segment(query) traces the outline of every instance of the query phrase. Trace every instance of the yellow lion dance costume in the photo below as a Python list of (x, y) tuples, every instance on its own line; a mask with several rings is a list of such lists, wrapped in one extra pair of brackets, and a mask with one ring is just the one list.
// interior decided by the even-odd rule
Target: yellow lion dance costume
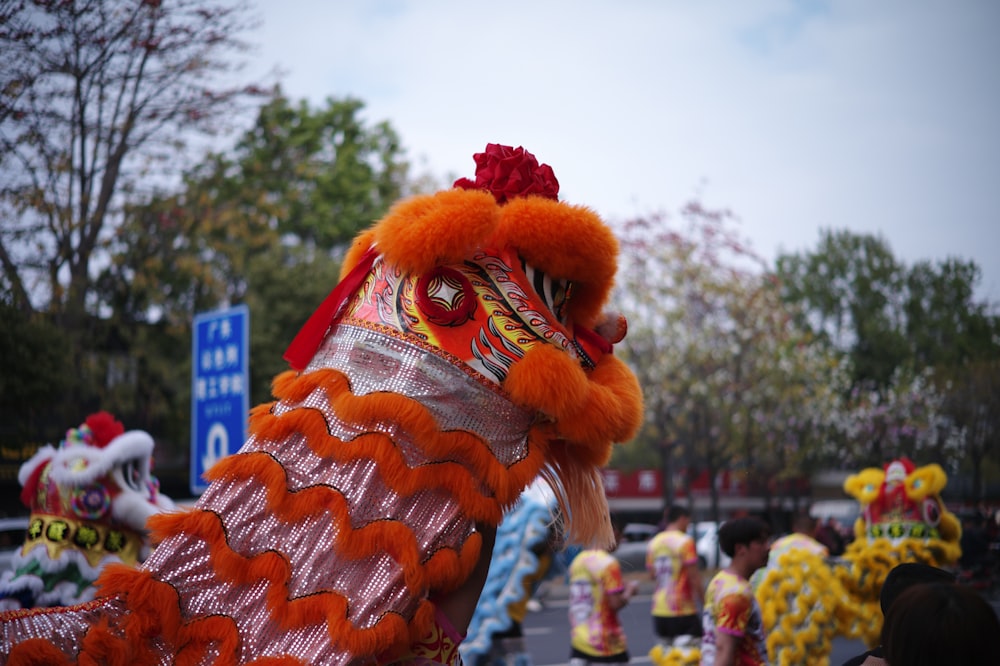
[(830, 562), (809, 548), (790, 549), (773, 557), (756, 592), (768, 638), (768, 650), (771, 661), (779, 666), (798, 664), (828, 665), (832, 639), (838, 635), (861, 639), (871, 646), (878, 644), (883, 619), (879, 602), (879, 594), (886, 575), (896, 565), (907, 562), (919, 562), (939, 567), (953, 565), (960, 556), (960, 523), (945, 507), (939, 496), (947, 482), (947, 476), (940, 466), (933, 464), (918, 468), (908, 459), (902, 458), (888, 463), (883, 469), (868, 468), (845, 479), (844, 491), (859, 501), (862, 513), (854, 525), (855, 538), (839, 561)]
[(881, 630), (882, 616), (879, 604), (879, 594), (886, 576), (893, 567), (904, 562), (918, 562), (939, 567), (954, 565), (961, 555), (960, 541), (961, 529), (959, 520), (947, 510), (939, 495), (947, 483), (947, 475), (939, 465), (933, 464), (917, 468), (910, 459), (902, 458), (891, 462), (882, 469), (868, 468), (848, 478), (844, 484), (845, 491), (860, 502), (862, 513), (854, 525), (855, 541), (849, 545), (844, 557), (847, 566), (837, 569), (836, 574), (857, 605), (853, 623), (843, 633), (861, 638), (870, 645), (877, 644)]
[(608, 545), (613, 535), (598, 470), (609, 459), (611, 443), (630, 440), (642, 419), (641, 393), (633, 373), (610, 352), (624, 334), (624, 319), (603, 314), (616, 270), (617, 241), (591, 210), (557, 201), (558, 184), (551, 169), (522, 149), (491, 144), (476, 157), (476, 180), (457, 180), (455, 189), (404, 201), (356, 239), (344, 262), (341, 282), (308, 321), (285, 355), (294, 369), (273, 382), (275, 402), (253, 409), (248, 442), (209, 471), (211, 484), (192, 510), (159, 516), (148, 522), (159, 544), (141, 568), (108, 568), (98, 580), (98, 599), (78, 607), (3, 615), (0, 651), (10, 664), (296, 664), (455, 663), (461, 634), (448, 615), (449, 599), (489, 565), (489, 533), (528, 484), (541, 474), (556, 491), (572, 541)]

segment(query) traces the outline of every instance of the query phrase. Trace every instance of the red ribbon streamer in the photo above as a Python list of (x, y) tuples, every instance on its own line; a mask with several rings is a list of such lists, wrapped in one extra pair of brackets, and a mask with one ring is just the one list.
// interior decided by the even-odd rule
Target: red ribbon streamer
[(302, 371), (309, 363), (321, 344), (327, 332), (340, 315), (349, 298), (361, 285), (377, 257), (377, 252), (373, 248), (368, 250), (351, 272), (334, 287), (330, 293), (305, 323), (286, 350), (283, 357), (296, 371)]

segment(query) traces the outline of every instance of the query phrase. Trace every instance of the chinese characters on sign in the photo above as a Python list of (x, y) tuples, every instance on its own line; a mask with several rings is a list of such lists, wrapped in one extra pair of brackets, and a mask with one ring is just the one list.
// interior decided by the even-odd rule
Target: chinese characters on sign
[(200, 375), (196, 378), (195, 395), (198, 401), (214, 400), (232, 395), (242, 395), (246, 393), (242, 359), (240, 358), (242, 345), (233, 338), (233, 322), (229, 319), (214, 320), (208, 324), (207, 339), (211, 347), (201, 350), (198, 360)]

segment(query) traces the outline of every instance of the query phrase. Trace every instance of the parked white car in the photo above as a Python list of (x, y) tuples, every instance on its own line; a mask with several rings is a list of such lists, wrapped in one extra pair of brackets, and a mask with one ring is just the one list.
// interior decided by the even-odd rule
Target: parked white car
[(732, 559), (722, 552), (718, 544), (718, 523), (711, 521), (700, 521), (692, 525), (693, 535), (696, 546), (696, 550), (701, 568), (719, 569), (728, 566)]
[[(656, 526), (645, 524), (629, 524), (623, 531), (623, 539), (614, 553), (624, 573), (643, 571), (645, 567), (645, 557), (649, 542), (658, 531)], [(688, 532), (694, 539), (700, 567), (714, 569), (725, 568), (732, 560), (719, 549), (717, 536), (718, 524), (713, 521), (700, 521), (689, 525)]]
[(622, 530), (622, 538), (617, 548), (613, 554), (618, 560), (623, 573), (637, 572), (645, 570), (645, 559), (649, 541), (659, 532), (656, 525), (641, 523), (630, 523)]

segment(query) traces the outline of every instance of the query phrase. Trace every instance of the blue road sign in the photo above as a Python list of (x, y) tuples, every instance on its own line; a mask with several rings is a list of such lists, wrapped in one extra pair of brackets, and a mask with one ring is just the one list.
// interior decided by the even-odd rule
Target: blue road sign
[(203, 475), (215, 462), (240, 448), (246, 439), (249, 405), (249, 310), (245, 304), (228, 309), (196, 314), (193, 325), (191, 458), (190, 463), (190, 490), (195, 495), (199, 495), (208, 487)]

